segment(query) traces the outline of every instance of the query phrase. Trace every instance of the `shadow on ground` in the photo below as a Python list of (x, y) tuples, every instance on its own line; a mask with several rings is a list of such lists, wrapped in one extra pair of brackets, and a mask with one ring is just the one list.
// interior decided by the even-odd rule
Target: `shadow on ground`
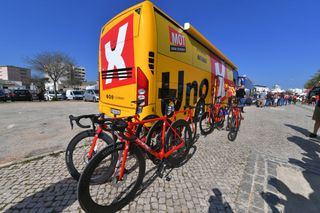
[(26, 198), (19, 202), (4, 213), (14, 212), (18, 212), (16, 210), (23, 212), (60, 212), (72, 205), (77, 199), (76, 193), (77, 187), (77, 183), (74, 179), (70, 178), (66, 178)]
[(214, 195), (210, 196), (209, 200), (208, 201), (210, 206), (208, 212), (211, 213), (218, 213), (223, 212), (232, 213), (234, 212), (228, 202), (224, 201), (223, 200), (222, 194), (220, 190), (216, 188), (215, 188), (213, 189), (212, 190)]
[(306, 129), (301, 127), (300, 127), (290, 124), (285, 124), (285, 126), (289, 127), (298, 132), (306, 136), (309, 136), (310, 133), (311, 132)]
[[(261, 194), (264, 199), (268, 204), (272, 210), (272, 212), (279, 212), (276, 206), (280, 203), (284, 208), (284, 212), (288, 212), (299, 213), (301, 212), (316, 213), (320, 212), (320, 156), (319, 158), (320, 150), (320, 143), (316, 140), (307, 139), (297, 136), (290, 136), (287, 140), (299, 146), (303, 151), (302, 155), (304, 156), (301, 160), (290, 158), (288, 162), (301, 168), (303, 177), (307, 182), (307, 186), (305, 186), (313, 191), (307, 195), (307, 197), (295, 192), (291, 189), (282, 181), (276, 178), (271, 178), (268, 183), (272, 186), (279, 192), (284, 196), (279, 196), (274, 193), (269, 192)], [(288, 124), (285, 125), (305, 135), (306, 135), (310, 132), (303, 128), (296, 126)]]

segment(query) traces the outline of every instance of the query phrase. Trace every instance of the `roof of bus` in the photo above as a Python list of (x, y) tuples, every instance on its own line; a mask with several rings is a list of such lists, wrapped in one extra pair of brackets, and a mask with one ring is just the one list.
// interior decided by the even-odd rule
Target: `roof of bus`
[(169, 16), (156, 6), (150, 1), (148, 0), (144, 0), (144, 1), (129, 8), (123, 11), (107, 22), (103, 27), (101, 33), (104, 29), (106, 25), (107, 25), (115, 19), (120, 16), (134, 9), (134, 8), (141, 7), (144, 5), (150, 4), (164, 15), (172, 22), (174, 23), (196, 40), (211, 52), (213, 53), (223, 60), (230, 66), (234, 69), (237, 70), (237, 66), (229, 59), (215, 46), (208, 40), (198, 31), (188, 23), (185, 24), (185, 28), (183, 27), (175, 21)]

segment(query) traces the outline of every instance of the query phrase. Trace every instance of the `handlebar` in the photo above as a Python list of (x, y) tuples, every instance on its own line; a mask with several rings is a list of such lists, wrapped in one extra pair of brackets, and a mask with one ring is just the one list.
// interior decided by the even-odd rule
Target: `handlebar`
[[(107, 122), (113, 120), (109, 118), (105, 118), (103, 113), (101, 114), (92, 114), (77, 116), (69, 115), (69, 117), (71, 129), (73, 129), (74, 123), (73, 125), (73, 121), (75, 121), (78, 127), (79, 126), (81, 128), (89, 128), (92, 126), (93, 130), (95, 128), (95, 124), (101, 125), (103, 124), (107, 124)], [(90, 119), (91, 123), (91, 125), (85, 125), (80, 122), (83, 119)]]
[[(95, 124), (99, 124), (101, 128), (106, 131), (117, 131), (121, 137), (125, 139), (125, 140), (132, 141), (136, 139), (135, 135), (134, 137), (129, 137), (124, 134), (127, 131), (125, 131), (128, 126), (128, 122), (132, 122), (133, 116), (130, 116), (126, 118), (106, 118), (105, 119), (104, 114), (87, 114), (89, 115), (85, 115), (77, 116), (69, 115), (69, 117), (71, 129), (73, 129), (74, 124), (73, 123), (74, 120), (78, 126), (82, 128), (88, 128), (92, 127), (89, 125), (85, 125), (80, 122), (83, 119), (90, 119), (93, 128), (95, 128)], [(112, 127), (110, 128), (107, 127)]]
[(88, 125), (84, 125), (81, 123), (80, 122), (81, 119), (88, 119), (88, 117), (91, 121), (93, 125), (94, 123), (94, 121), (97, 116), (98, 115), (92, 114), (88, 114), (90, 115), (86, 115), (76, 116), (76, 117), (72, 115), (69, 115), (69, 117), (71, 129), (73, 129), (73, 121), (75, 121), (78, 126), (82, 128), (89, 128), (92, 126)]

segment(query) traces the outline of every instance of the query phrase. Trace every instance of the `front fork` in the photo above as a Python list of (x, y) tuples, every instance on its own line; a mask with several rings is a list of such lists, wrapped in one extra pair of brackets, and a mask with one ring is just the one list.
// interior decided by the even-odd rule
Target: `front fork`
[(117, 162), (115, 170), (115, 174), (117, 179), (117, 181), (122, 181), (124, 176), (125, 170), (125, 165), (127, 158), (130, 146), (130, 145), (129, 141), (125, 141), (125, 146), (123, 151), (121, 152), (120, 153)]
[(98, 140), (100, 133), (101, 135), (102, 130), (100, 126), (98, 126), (96, 132), (96, 133), (94, 137), (93, 142), (91, 144), (90, 149), (88, 155), (88, 159), (89, 161), (92, 157), (94, 152), (96, 153), (98, 148), (97, 144), (97, 140)]

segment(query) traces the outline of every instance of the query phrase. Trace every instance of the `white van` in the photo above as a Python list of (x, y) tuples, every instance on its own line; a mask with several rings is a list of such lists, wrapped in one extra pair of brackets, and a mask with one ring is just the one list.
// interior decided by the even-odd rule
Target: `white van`
[(78, 90), (67, 90), (66, 93), (67, 100), (82, 100), (83, 98), (83, 92)]
[(85, 101), (89, 101), (98, 102), (99, 100), (99, 90), (89, 89), (85, 91), (83, 99)]

